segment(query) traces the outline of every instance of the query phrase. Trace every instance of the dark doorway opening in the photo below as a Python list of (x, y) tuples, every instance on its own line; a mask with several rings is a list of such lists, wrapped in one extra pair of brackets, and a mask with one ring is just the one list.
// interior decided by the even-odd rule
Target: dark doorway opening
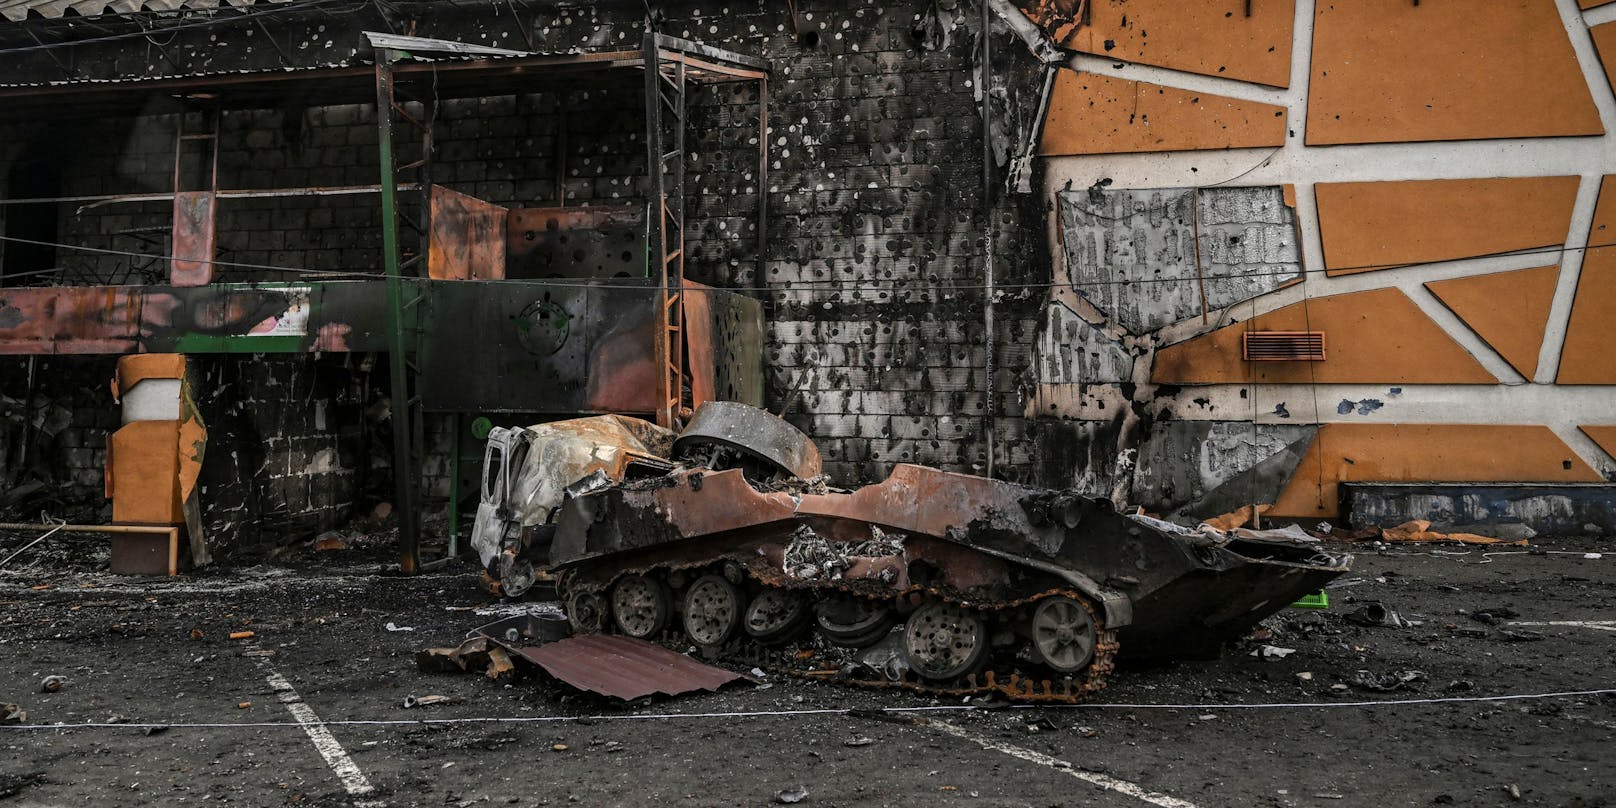
[[(43, 272), (57, 266), (56, 246), (29, 242), (55, 242), (59, 231), (60, 205), (54, 202), (6, 204), (0, 211), (6, 239), (0, 250), (0, 285), (13, 278), (23, 284), (49, 279)], [(28, 149), (13, 163), (6, 175), (4, 198), (10, 200), (61, 197), (62, 179), (61, 160), (47, 138)]]

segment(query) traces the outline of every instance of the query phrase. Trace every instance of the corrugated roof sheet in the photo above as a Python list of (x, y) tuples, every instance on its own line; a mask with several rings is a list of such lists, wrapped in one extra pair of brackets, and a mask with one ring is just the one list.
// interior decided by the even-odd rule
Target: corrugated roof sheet
[(519, 650), (522, 656), (542, 667), (553, 676), (577, 688), (628, 701), (654, 694), (676, 695), (697, 690), (715, 690), (730, 682), (742, 679), (741, 675), (705, 664), (650, 642), (619, 635), (582, 635)]
[(71, 14), (82, 17), (94, 17), (106, 14), (122, 14), (142, 11), (165, 12), (181, 9), (214, 9), (222, 6), (241, 7), (269, 3), (286, 3), (292, 0), (0, 0), (0, 16), (12, 21), (21, 21), (32, 15), (44, 18), (59, 18)]

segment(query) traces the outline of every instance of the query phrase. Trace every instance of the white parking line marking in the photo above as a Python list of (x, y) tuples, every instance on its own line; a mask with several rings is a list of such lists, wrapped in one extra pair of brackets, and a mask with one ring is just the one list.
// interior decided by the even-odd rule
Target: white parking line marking
[(1028, 749), (992, 740), (950, 723), (927, 720), (924, 724), (944, 733), (973, 742), (985, 749), (1001, 752), (1016, 758), (1044, 766), (1105, 789), (1138, 799), (1161, 808), (1197, 808), (1194, 803), (1167, 795), (1149, 791), (1133, 783), (1101, 774), (1078, 770), (1068, 762)]
[[(258, 656), (255, 661), (266, 674), (266, 681), (282, 703), (309, 737), (317, 750), (336, 775), (349, 795), (353, 797), (362, 797), (374, 793), (375, 789), (324, 723), (284, 676), (274, 668), (266, 656)], [(361, 800), (354, 803), (355, 808), (384, 808), (386, 802), (379, 800)]]
[(1534, 621), (1526, 622), (1510, 622), (1509, 626), (1534, 626), (1538, 627), (1549, 626), (1575, 627), (1606, 631), (1616, 631), (1616, 621)]

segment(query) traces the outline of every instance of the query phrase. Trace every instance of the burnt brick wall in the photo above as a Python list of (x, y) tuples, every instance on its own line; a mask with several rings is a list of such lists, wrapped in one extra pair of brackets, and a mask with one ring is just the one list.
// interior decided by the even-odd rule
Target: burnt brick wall
[[(214, 546), (225, 553), (285, 542), (342, 524), (363, 501), (361, 487), (379, 478), (367, 465), (367, 442), (381, 429), (363, 412), (364, 374), (355, 371), (345, 357), (192, 356), (188, 361), (192, 393), (210, 433), (199, 488), (205, 528)], [(46, 487), (11, 504), (11, 511), (33, 519), (39, 510), (92, 522), (110, 519), (110, 507), (103, 495), (107, 439), (121, 425), (120, 410), (108, 391), (116, 360), (110, 357), (36, 357), (31, 390), (28, 385), (28, 358), (4, 357), (0, 359), (0, 392), (8, 411), (21, 411), (31, 395), (33, 461), (24, 472), (15, 467), (22, 430), (8, 419), (0, 424), (6, 433), (7, 471), (17, 483), (42, 482)]]
[(366, 411), (368, 374), (355, 367), (358, 357), (330, 356), (251, 356), (191, 357), (193, 394), (210, 434), (199, 487), (207, 532), (230, 549), (248, 549), (302, 538), (343, 524), (366, 504), (365, 488), (382, 487), (384, 471), (371, 468), (371, 443), (387, 444), (386, 425)]
[[(758, 176), (757, 98), (748, 84), (717, 85), (693, 93), (689, 148), (689, 274), (700, 280), (752, 290), (766, 305), (768, 400), (820, 442), (830, 474), (847, 483), (879, 479), (898, 461), (980, 472), (986, 465), (983, 415), (993, 405), (1000, 477), (1024, 477), (1037, 465), (1039, 451), (1018, 413), (1044, 290), (1029, 287), (1049, 280), (1049, 260), (1043, 244), (1047, 207), (1030, 195), (1004, 193), (1004, 166), (994, 167), (998, 191), (983, 199), (976, 6), (940, 0), (891, 3), (801, 0), (795, 24), (785, 4), (673, 2), (658, 5), (658, 30), (771, 59), (768, 182)], [(544, 87), (529, 95), (444, 103), (440, 112), (434, 179), (468, 194), (511, 206), (554, 204), (557, 92), (566, 92), (569, 117), (565, 184), (570, 204), (638, 199), (646, 184), (638, 79), (614, 88)], [(81, 50), (73, 64), (85, 75), (148, 74), (362, 60), (362, 30), (408, 30), (419, 35), (542, 50), (634, 48), (644, 27), (641, 3), (562, 3), (524, 8), (514, 16), (502, 7), (403, 2), (385, 23), (369, 8), (344, 21), (266, 18), (283, 55), (243, 27), (177, 33), (166, 54), (132, 69), (127, 52)], [(222, 126), (221, 185), (228, 188), (375, 182), (375, 129), (368, 106), (312, 106), (225, 114)], [(312, 268), (376, 269), (380, 215), (374, 195), (223, 201), (218, 236), (226, 260)], [(173, 115), (99, 124), (84, 140), (85, 163), (69, 168), (70, 193), (166, 190), (171, 183)], [(62, 240), (129, 248), (131, 228), (168, 225), (167, 203), (97, 207), (64, 216)], [(1031, 56), (1006, 30), (994, 30), (995, 81), (1020, 103), (1040, 86)], [(990, 222), (999, 292), (995, 389), (986, 390), (983, 283)], [(74, 256), (98, 277), (137, 276), (142, 259)], [(760, 192), (768, 196), (770, 245), (759, 270), (755, 216)], [(257, 488), (265, 502), (298, 502), (300, 487), (287, 482)], [(275, 273), (227, 269), (229, 280), (283, 279)], [(297, 446), (289, 438), (283, 459), (317, 453), (318, 441)], [(53, 66), (35, 58), (26, 68), (50, 79)], [(309, 424), (286, 422), (288, 433), (317, 432)], [(412, 154), (409, 128), (401, 125), (402, 152)], [(167, 250), (160, 232), (150, 252)]]

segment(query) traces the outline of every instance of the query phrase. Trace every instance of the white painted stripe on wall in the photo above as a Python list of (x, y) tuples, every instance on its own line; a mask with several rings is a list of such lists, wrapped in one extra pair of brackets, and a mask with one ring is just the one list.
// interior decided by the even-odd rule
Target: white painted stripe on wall
[[(1239, 420), (1230, 414), (1251, 411), (1251, 400), (1242, 398), (1241, 391), (1247, 389), (1257, 402), (1259, 423), (1289, 424), (1328, 423), (1372, 423), (1539, 424), (1574, 426), (1616, 423), (1616, 385), (1457, 385), (1296, 383), (1278, 384), (1191, 386), (1178, 389), (1172, 396), (1153, 402), (1152, 407), (1170, 407), (1176, 420)], [(1343, 401), (1378, 401), (1380, 405), (1361, 413), (1358, 406), (1349, 414), (1337, 411)], [(1287, 419), (1272, 412), (1282, 402), (1291, 416)], [(1311, 406), (1315, 391), (1320, 405), (1315, 413)], [(1209, 399), (1209, 405), (1197, 405), (1194, 399)]]
[(1582, 16), (1586, 23), (1591, 27), (1616, 20), (1616, 5), (1605, 5), (1582, 12)]

